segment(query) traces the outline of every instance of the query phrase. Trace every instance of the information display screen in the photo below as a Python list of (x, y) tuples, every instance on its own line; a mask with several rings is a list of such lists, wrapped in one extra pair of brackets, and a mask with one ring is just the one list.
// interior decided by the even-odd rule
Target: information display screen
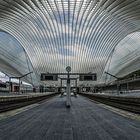
[(97, 80), (97, 76), (94, 72), (94, 74), (84, 74), (86, 75), (82, 74), (84, 75), (79, 75), (79, 81), (96, 81)]
[(41, 77), (41, 81), (57, 81), (58, 79), (58, 75), (54, 74), (56, 75), (50, 74), (43, 74), (42, 72)]
[(50, 76), (45, 76), (45, 80), (53, 80), (54, 78), (54, 76), (52, 75)]

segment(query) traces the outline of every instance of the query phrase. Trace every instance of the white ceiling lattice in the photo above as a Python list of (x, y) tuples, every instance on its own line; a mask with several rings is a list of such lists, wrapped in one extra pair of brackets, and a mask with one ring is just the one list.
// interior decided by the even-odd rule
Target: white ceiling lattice
[(72, 68), (72, 72), (93, 72), (98, 74), (98, 82), (101, 78), (112, 51), (120, 41), (124, 38), (129, 34), (133, 32), (139, 31), (140, 27), (140, 0), (0, 0), (0, 29), (12, 35), (21, 45), (25, 50), (29, 58), (35, 72), (37, 76), (41, 73), (48, 72), (65, 72), (66, 66), (70, 65)]

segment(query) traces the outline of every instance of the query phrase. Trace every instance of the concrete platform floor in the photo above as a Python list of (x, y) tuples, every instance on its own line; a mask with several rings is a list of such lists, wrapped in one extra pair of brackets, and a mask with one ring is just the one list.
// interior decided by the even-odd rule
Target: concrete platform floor
[(117, 114), (110, 111), (102, 107), (97, 103), (90, 102), (84, 98), (79, 96), (76, 98), (72, 96), (72, 107), (69, 109), (65, 107), (65, 97), (58, 97), (58, 96), (54, 98), (44, 102), (35, 107), (16, 115), (0, 121), (0, 140), (140, 140), (140, 122), (138, 121), (129, 119)]

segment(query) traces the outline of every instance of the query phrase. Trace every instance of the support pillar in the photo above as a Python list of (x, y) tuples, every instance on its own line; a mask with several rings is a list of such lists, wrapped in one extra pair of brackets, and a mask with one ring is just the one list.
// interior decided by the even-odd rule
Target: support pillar
[(61, 81), (60, 89), (61, 97), (63, 95), (62, 88), (62, 78)]
[(119, 95), (120, 91), (120, 85), (118, 81), (117, 82), (117, 95)]
[(69, 108), (71, 105), (71, 89), (70, 84), (69, 71), (68, 73), (67, 86), (66, 92), (67, 92), (66, 106)]
[(127, 82), (127, 92), (129, 92), (129, 82)]
[(60, 87), (62, 88), (62, 80), (61, 78), (61, 83)]
[(76, 98), (77, 96), (78, 91), (77, 84), (77, 78), (75, 81), (75, 86), (76, 90), (74, 94)]
[(19, 95), (20, 93), (20, 89), (21, 81), (19, 77), (19, 79)]
[(77, 89), (77, 78), (75, 81), (75, 86)]
[(9, 76), (9, 93), (12, 92), (12, 87), (11, 78)]

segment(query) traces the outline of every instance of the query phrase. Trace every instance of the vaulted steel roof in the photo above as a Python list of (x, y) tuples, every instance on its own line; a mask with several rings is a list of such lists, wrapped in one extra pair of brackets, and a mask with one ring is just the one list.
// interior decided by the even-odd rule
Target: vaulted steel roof
[[(108, 61), (112, 55), (114, 49), (119, 43), (123, 39), (129, 34), (140, 30), (140, 0), (0, 0), (0, 30), (4, 31), (14, 37), (23, 48), (28, 57), (32, 67), (37, 77), (43, 72), (65, 72), (65, 67), (69, 65), (72, 67), (72, 72), (93, 72), (98, 74), (98, 81), (100, 81)], [(22, 73), (22, 74), (26, 72), (21, 72), (17, 66), (14, 66), (16, 70)], [(13, 65), (11, 61), (9, 61), (9, 65)], [(15, 60), (14, 59), (15, 63), (19, 60)], [(0, 47), (4, 47), (3, 45)]]

